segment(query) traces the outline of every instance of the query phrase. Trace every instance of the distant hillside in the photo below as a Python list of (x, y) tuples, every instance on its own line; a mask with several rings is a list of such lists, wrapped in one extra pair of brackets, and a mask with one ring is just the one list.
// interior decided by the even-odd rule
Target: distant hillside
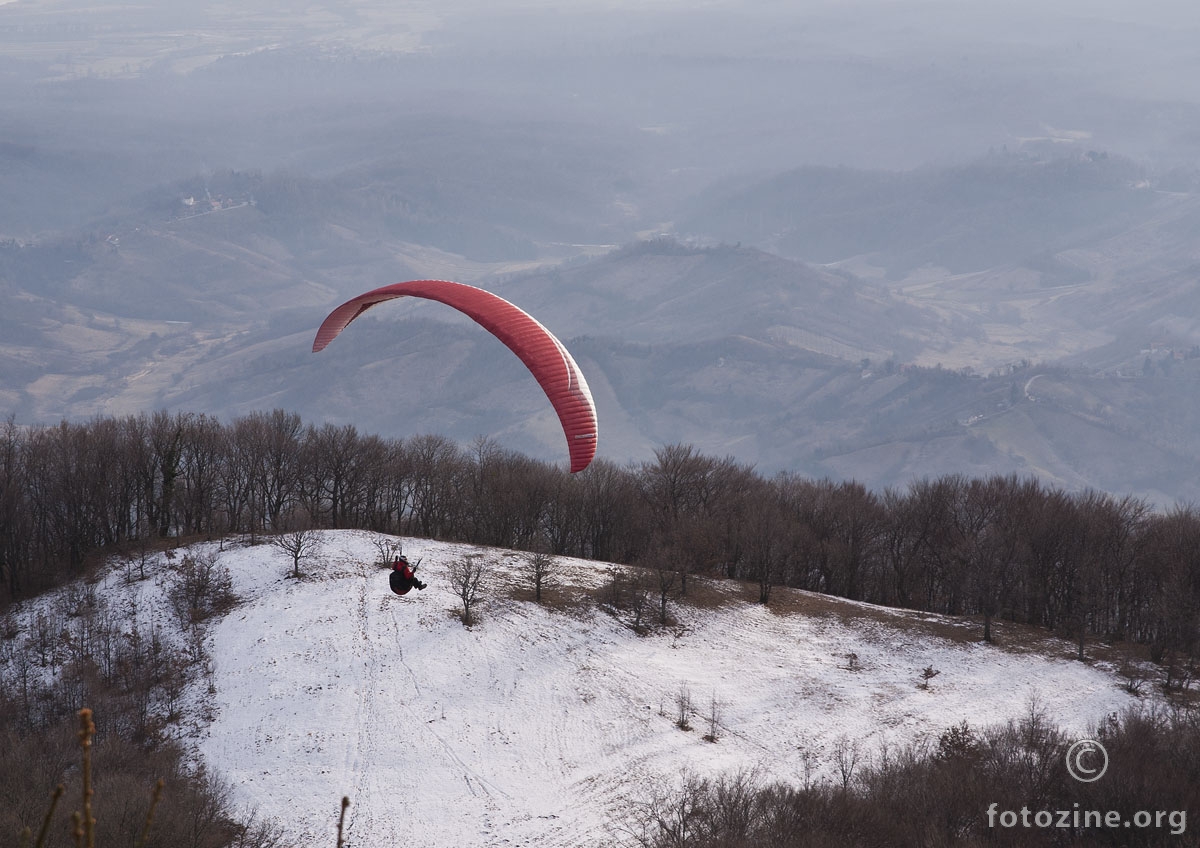
[[(167, 408), (229, 416), (278, 407), (388, 436), (435, 432), (466, 443), (483, 434), (512, 449), (551, 461), (563, 457), (562, 432), (536, 383), (498, 341), (439, 304), (400, 302), (375, 311), (319, 356), (309, 352), (315, 329), (329, 309), (354, 293), (403, 278), (440, 277), (482, 284), (534, 313), (573, 350), (590, 382), (600, 411), (600, 455), (619, 462), (646, 459), (661, 445), (682, 442), (773, 470), (856, 479), (876, 488), (951, 472), (1036, 474), (1061, 486), (1143, 494), (1161, 504), (1196, 498), (1200, 448), (1193, 436), (1191, 357), (1200, 350), (1199, 294), (1195, 282), (1200, 264), (1200, 197), (1149, 191), (1152, 202), (1123, 225), (1114, 214), (1066, 248), (1017, 264), (958, 274), (923, 266), (897, 282), (862, 256), (834, 267), (809, 265), (747, 246), (696, 247), (670, 240), (635, 242), (595, 257), (598, 246), (542, 244), (540, 188), (528, 186), (505, 225), (496, 206), (474, 219), (483, 229), (443, 225), (460, 213), (448, 186), (439, 231), (451, 241), (473, 232), (490, 245), (527, 245), (534, 258), (484, 262), (422, 241), (435, 187), (409, 187), (393, 159), (327, 178), (223, 172), (165, 186), (72, 236), (0, 243), (0, 284), (9, 305), (0, 322), (0, 403), (20, 424)], [(1142, 189), (1121, 188), (1121, 162), (1099, 159), (1064, 164), (1063, 191), (1077, 200), (1096, 190), (1140, 202)], [(1046, 363), (1066, 363), (1056, 378), (1063, 391), (1058, 409), (1030, 402), (1023, 387)], [(990, 184), (975, 171), (963, 203), (1013, 196), (997, 175)], [(960, 224), (986, 243), (990, 221), (963, 214)], [(999, 164), (1030, 175), (1037, 163), (1000, 157)], [(565, 213), (557, 231), (568, 235), (576, 220)]]
[[(751, 184), (711, 191), (679, 225), (682, 232), (751, 244), (808, 262), (829, 263), (861, 255), (897, 280), (921, 265), (932, 264), (956, 273), (1044, 258), (1109, 228), (1128, 226), (1156, 200), (1154, 193), (1141, 185), (1142, 174), (1130, 160), (1091, 151), (1083, 155), (1045, 157), (1021, 153), (997, 153), (955, 168), (931, 167), (904, 172), (865, 171), (847, 168), (804, 167)], [(1074, 277), (1069, 268), (1052, 269), (1064, 281)]]
[(920, 348), (916, 340), (937, 324), (935, 314), (902, 303), (877, 284), (867, 283), (846, 272), (834, 272), (783, 259), (756, 249), (727, 246), (704, 249), (685, 246), (668, 239), (637, 243), (585, 264), (535, 272), (502, 282), (502, 291), (518, 301), (537, 305), (547, 324), (569, 334), (607, 336), (634, 343), (690, 343), (739, 334), (851, 360), (863, 358), (908, 358)]

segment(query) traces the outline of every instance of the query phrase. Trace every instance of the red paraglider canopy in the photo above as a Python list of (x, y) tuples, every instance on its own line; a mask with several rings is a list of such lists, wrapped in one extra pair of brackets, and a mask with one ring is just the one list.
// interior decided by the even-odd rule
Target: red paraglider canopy
[(384, 301), (409, 296), (439, 301), (464, 313), (493, 334), (519, 357), (542, 387), (558, 415), (568, 443), (572, 474), (581, 471), (593, 460), (597, 446), (597, 420), (595, 406), (587, 383), (574, 360), (561, 342), (533, 317), (497, 295), (469, 285), (442, 280), (417, 280), (384, 286), (355, 297), (333, 310), (319, 327), (313, 346), (314, 353), (322, 350), (349, 324), (366, 310)]

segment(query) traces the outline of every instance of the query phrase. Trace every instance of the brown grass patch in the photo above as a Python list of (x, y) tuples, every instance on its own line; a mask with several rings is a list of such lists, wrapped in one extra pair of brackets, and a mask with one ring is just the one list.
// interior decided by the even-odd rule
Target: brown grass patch
[[(778, 616), (797, 615), (834, 620), (851, 628), (871, 623), (954, 644), (974, 644), (983, 642), (983, 620), (981, 616), (954, 616), (868, 604), (819, 593), (778, 586), (773, 588), (767, 610)], [(686, 597), (673, 590), (669, 602), (676, 607), (714, 611), (742, 604), (757, 605), (759, 588), (755, 582), (708, 575), (690, 575)], [(1075, 659), (1077, 646), (1073, 639), (1036, 626), (1000, 619), (992, 619), (992, 647), (1007, 652)], [(542, 606), (557, 612), (584, 614), (608, 601), (608, 584), (585, 587), (565, 581), (543, 592)], [(1115, 669), (1128, 662), (1149, 663), (1147, 646), (1127, 642), (1111, 643), (1089, 639), (1085, 645), (1085, 663), (1110, 665)], [(505, 598), (533, 603), (533, 589), (520, 580), (505, 579)], [(653, 602), (657, 604), (657, 577), (653, 568), (614, 565), (632, 578), (639, 575), (649, 583)], [(1157, 677), (1150, 679), (1145, 690), (1160, 690)], [(656, 621), (656, 611), (647, 617), (647, 623)]]
[[(817, 593), (783, 587), (774, 587), (768, 609), (776, 615), (803, 615), (816, 618), (831, 618), (851, 627), (869, 622), (952, 643), (969, 644), (983, 643), (983, 616), (952, 616), (906, 609), (877, 606)], [(1011, 653), (1034, 653), (1051, 658), (1074, 659), (1077, 654), (1077, 643), (1070, 637), (1048, 631), (1041, 627), (1000, 619), (992, 619), (992, 647)], [(1104, 663), (1117, 667), (1124, 662), (1148, 662), (1148, 646), (1128, 642), (1110, 643), (1089, 639), (1085, 644), (1085, 662), (1091, 664)], [(748, 603), (757, 603), (758, 587), (753, 582), (740, 585), (739, 598)]]
[(508, 600), (538, 605), (552, 612), (576, 614), (594, 608), (593, 590), (571, 585), (559, 585), (543, 588), (541, 602), (536, 601), (534, 589), (521, 581), (505, 580), (498, 596)]

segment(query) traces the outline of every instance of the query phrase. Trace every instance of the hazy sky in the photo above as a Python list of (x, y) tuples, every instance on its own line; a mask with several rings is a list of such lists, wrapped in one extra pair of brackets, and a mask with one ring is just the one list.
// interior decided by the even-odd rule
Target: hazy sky
[[(24, 0), (0, 7), (0, 105), (15, 141), (38, 138), (40, 129), (76, 120), (91, 138), (115, 137), (148, 120), (155, 133), (171, 120), (204, 122), (204, 130), (183, 129), (189, 150), (210, 139), (216, 147), (194, 156), (189, 167), (317, 166), (314, 157), (293, 158), (286, 150), (327, 123), (328, 110), (356, 108), (355, 120), (376, 122), (405, 112), (440, 113), (481, 121), (567, 121), (622, 132), (658, 134), (657, 145), (677, 170), (692, 169), (714, 176), (748, 167), (781, 168), (809, 163), (902, 168), (967, 157), (1032, 138), (1075, 139), (1167, 166), (1194, 164), (1200, 152), (1200, 4), (1185, 0), (971, 0), (762, 0), (758, 2), (657, 0), (523, 0), (327, 1), (298, 6), (279, 0), (222, 3), (146, 2), (96, 6), (85, 0)], [(71, 88), (97, 79), (107, 85)]]

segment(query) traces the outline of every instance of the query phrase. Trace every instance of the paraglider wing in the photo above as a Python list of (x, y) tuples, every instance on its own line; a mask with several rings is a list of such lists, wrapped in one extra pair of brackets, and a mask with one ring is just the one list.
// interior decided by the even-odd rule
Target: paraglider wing
[(463, 312), (494, 335), (518, 356), (540, 384), (558, 415), (568, 443), (572, 474), (581, 471), (591, 462), (597, 448), (597, 420), (595, 406), (587, 383), (574, 360), (561, 342), (533, 317), (497, 295), (469, 285), (439, 280), (417, 280), (384, 286), (355, 297), (333, 310), (319, 327), (313, 346), (314, 353), (322, 350), (351, 322), (369, 308), (391, 299), (408, 296), (438, 301)]

